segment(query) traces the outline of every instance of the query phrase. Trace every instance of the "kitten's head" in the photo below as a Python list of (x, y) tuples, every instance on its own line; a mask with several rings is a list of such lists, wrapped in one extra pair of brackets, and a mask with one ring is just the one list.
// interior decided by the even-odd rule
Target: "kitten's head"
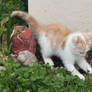
[(86, 38), (90, 36), (86, 35), (88, 36), (83, 36), (83, 37), (79, 35), (75, 37), (72, 42), (73, 42), (73, 44), (72, 49), (74, 54), (76, 55), (83, 56), (83, 58), (91, 47), (92, 45), (92, 39), (90, 38), (91, 39)]

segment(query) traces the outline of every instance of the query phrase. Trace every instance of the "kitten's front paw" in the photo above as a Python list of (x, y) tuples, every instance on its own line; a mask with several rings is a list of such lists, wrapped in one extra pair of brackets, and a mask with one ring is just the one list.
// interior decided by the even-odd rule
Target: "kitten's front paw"
[(80, 79), (85, 80), (85, 77), (82, 75), (78, 75), (78, 76)]

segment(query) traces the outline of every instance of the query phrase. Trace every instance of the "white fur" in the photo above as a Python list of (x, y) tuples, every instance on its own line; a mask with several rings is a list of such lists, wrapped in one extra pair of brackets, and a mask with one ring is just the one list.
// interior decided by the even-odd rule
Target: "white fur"
[(49, 63), (52, 67), (54, 64), (50, 57), (50, 55), (51, 57), (53, 53), (54, 53), (50, 45), (50, 41), (48, 39), (45, 35), (44, 33), (41, 33), (39, 37), (39, 41), (41, 49), (42, 54), (45, 64)]
[[(77, 63), (81, 69), (82, 68), (85, 72), (89, 71), (89, 74), (92, 74), (92, 69), (91, 67), (87, 62), (83, 56), (77, 54), (76, 56), (76, 51), (73, 51), (72, 47), (73, 49), (73, 41), (71, 40), (76, 39), (77, 36), (80, 36), (85, 42), (85, 39), (81, 33), (73, 33), (68, 36), (64, 50), (60, 47), (61, 45), (61, 44), (57, 46), (57, 49), (53, 49), (51, 46), (51, 44), (49, 40), (45, 35), (44, 32), (42, 33), (40, 33), (39, 37), (38, 41), (39, 39), (39, 43), (41, 47), (41, 50), (43, 57), (45, 63), (49, 63), (52, 67), (54, 64), (52, 60), (51, 60), (50, 56), (55, 55), (59, 56), (63, 61), (63, 63), (65, 67), (68, 71), (71, 71), (72, 75), (76, 75), (80, 77), (80, 78), (84, 80), (86, 78), (81, 74), (80, 73), (75, 67), (74, 64)], [(52, 43), (55, 44), (57, 43)]]

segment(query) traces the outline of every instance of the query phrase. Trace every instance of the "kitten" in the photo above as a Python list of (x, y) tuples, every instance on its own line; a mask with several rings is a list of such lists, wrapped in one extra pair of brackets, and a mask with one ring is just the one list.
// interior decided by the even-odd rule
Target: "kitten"
[(92, 69), (90, 65), (89, 65), (85, 59), (86, 52), (90, 49), (90, 47), (92, 44), (92, 32), (87, 33), (85, 32), (78, 32), (72, 33), (72, 31), (68, 28), (65, 26), (61, 24), (54, 24), (43, 27), (36, 21), (34, 17), (24, 12), (20, 11), (15, 11), (11, 14), (14, 16), (18, 16), (25, 20), (34, 30), (34, 32), (35, 32), (38, 39), (39, 45), (40, 43), (41, 51), (45, 64), (49, 63), (52, 67), (54, 64), (52, 60), (51, 61), (51, 56), (54, 55), (59, 56), (63, 61), (63, 63), (65, 67), (68, 71), (71, 71), (72, 75), (76, 75), (80, 77), (81, 79), (85, 80), (85, 77), (76, 69), (74, 65), (75, 63), (79, 65), (78, 66), (86, 72), (89, 72), (87, 73), (92, 74)]

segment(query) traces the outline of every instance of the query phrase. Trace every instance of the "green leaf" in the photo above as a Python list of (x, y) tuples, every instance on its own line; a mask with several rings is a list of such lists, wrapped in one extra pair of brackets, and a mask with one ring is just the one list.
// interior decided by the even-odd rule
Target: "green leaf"
[(5, 30), (5, 27), (2, 25), (0, 28), (0, 37), (2, 35)]

